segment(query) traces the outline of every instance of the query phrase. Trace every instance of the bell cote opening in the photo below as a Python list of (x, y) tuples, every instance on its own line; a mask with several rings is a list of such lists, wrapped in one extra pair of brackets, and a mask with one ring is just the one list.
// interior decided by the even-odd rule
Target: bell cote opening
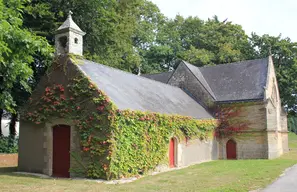
[(66, 49), (67, 43), (67, 36), (63, 36), (59, 38), (59, 43), (62, 48)]
[(65, 22), (56, 30), (55, 41), (55, 49), (56, 55), (69, 54), (69, 53), (82, 56), (83, 54), (83, 37), (86, 33), (81, 30), (73, 20), (71, 15), (74, 14), (70, 11), (68, 16)]

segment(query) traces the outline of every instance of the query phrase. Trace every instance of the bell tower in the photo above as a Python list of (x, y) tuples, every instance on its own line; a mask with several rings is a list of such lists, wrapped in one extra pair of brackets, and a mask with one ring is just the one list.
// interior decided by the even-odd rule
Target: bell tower
[(82, 56), (83, 54), (83, 37), (86, 33), (81, 30), (73, 20), (72, 17), (72, 13), (70, 10), (69, 13), (68, 17), (64, 23), (56, 30), (55, 37), (55, 48), (56, 52), (54, 53), (57, 55), (67, 54), (69, 53)]

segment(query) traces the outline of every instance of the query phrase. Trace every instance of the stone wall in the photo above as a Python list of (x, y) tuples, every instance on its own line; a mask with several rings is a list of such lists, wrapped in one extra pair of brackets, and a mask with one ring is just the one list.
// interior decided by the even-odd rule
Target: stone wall
[[(84, 158), (81, 155), (81, 151), (79, 137), (77, 130), (72, 123), (72, 121), (65, 119), (48, 119), (46, 123), (44, 124), (37, 125), (31, 122), (22, 119), (20, 127), (19, 157), (20, 171), (25, 171), (43, 173), (52, 176), (53, 136), (53, 127), (56, 125), (63, 124), (71, 126), (70, 161), (70, 177), (80, 176), (83, 171), (79, 172), (74, 172), (71, 170), (79, 170), (82, 166), (78, 160)], [(37, 87), (34, 91), (32, 95), (32, 99), (33, 101), (37, 100), (38, 101), (44, 93), (46, 87), (55, 84), (62, 84), (65, 88), (70, 83), (68, 82), (79, 74), (77, 71), (75, 66), (66, 60), (67, 57), (62, 57), (59, 61), (53, 64), (53, 70), (47, 75), (43, 77)], [(28, 105), (23, 108), (29, 108), (28, 112), (36, 110), (31, 106)], [(69, 94), (67, 89), (65, 89), (65, 95)]]
[(269, 159), (273, 159), (278, 157), (283, 153), (282, 140), (282, 133), (281, 133), (277, 131), (269, 131), (267, 132), (268, 148), (268, 157)]
[(241, 122), (247, 123), (248, 126), (246, 130), (242, 130), (244, 132), (233, 136), (221, 139), (219, 143), (219, 159), (227, 159), (226, 144), (228, 140), (232, 139), (236, 142), (237, 146), (237, 159), (258, 159), (269, 158), (267, 153), (268, 149), (267, 144), (266, 121), (266, 113), (265, 104), (262, 102), (252, 102), (250, 103), (242, 103), (226, 105), (224, 106), (229, 107), (239, 107), (239, 113), (237, 119)]
[(183, 141), (179, 142), (177, 150), (177, 166), (179, 167), (186, 166), (199, 163), (218, 159), (218, 142), (214, 139), (204, 140), (197, 139), (193, 140)]
[(31, 172), (42, 173), (50, 176), (52, 175), (53, 151), (53, 126), (61, 124), (68, 125), (71, 127), (70, 144), (70, 177), (82, 177), (86, 176), (83, 168), (83, 164), (88, 159), (84, 159), (81, 155), (80, 142), (80, 137), (75, 126), (71, 122), (64, 119), (53, 119), (48, 121), (48, 123), (44, 124), (37, 125), (33, 123), (25, 121), (21, 121), (22, 125), (19, 142), (19, 171)]
[(199, 101), (201, 105), (209, 107), (212, 107), (214, 104), (214, 99), (197, 79), (189, 69), (184, 63), (180, 63), (180, 64), (171, 77), (168, 83), (168, 84), (182, 88), (183, 90), (197, 101)]
[(267, 82), (265, 90), (266, 108), (267, 133), (268, 147), (268, 158), (270, 159), (278, 157), (289, 150), (288, 149), (287, 116), (286, 112), (282, 109), (279, 93), (278, 85), (276, 77), (275, 70), (272, 59), (270, 56), (269, 60), (268, 73)]
[(265, 93), (265, 99), (269, 99), (274, 94), (276, 94), (276, 98), (279, 99), (279, 91), (276, 77), (274, 65), (271, 57), (269, 57), (268, 69), (267, 84), (266, 82)]
[(268, 156), (267, 151), (267, 139), (266, 132), (264, 131), (260, 131), (258, 132), (246, 132), (239, 135), (235, 135), (232, 137), (225, 138), (220, 140), (219, 145), (219, 158), (222, 159), (227, 159), (227, 151), (226, 146), (227, 142), (231, 139), (235, 141), (236, 143), (236, 149), (237, 159), (267, 159)]
[(268, 158), (271, 159), (279, 157), (283, 152), (282, 143), (282, 136), (280, 132), (279, 119), (279, 113), (277, 112), (278, 108), (277, 109), (276, 103), (274, 103), (269, 99), (267, 102), (266, 110), (267, 120), (266, 118), (267, 124), (267, 131), (268, 151)]
[(71, 136), (70, 155), (70, 177), (86, 177), (86, 166), (85, 164), (89, 162), (89, 157), (84, 157), (83, 153), (81, 151), (80, 136), (77, 129), (74, 125), (72, 125), (71, 130)]
[(282, 141), (282, 145), (283, 151), (284, 153), (289, 152), (288, 141), (288, 132), (287, 119), (287, 115), (283, 108), (281, 112), (281, 131)]
[(18, 170), (21, 171), (25, 172), (42, 173), (45, 165), (44, 162), (44, 152), (43, 148), (44, 144), (44, 139), (43, 135), (44, 129), (44, 124), (42, 125), (38, 125), (22, 120), (21, 119), (20, 125), (21, 125), (19, 141), (18, 166)]
[(282, 138), (282, 142), (283, 152), (285, 153), (289, 152), (288, 139), (288, 132), (282, 132), (281, 134)]
[[(224, 107), (232, 109), (233, 108), (237, 111), (235, 123), (233, 126), (239, 126), (237, 125), (241, 123), (246, 123), (248, 127), (248, 131), (262, 131), (266, 130), (266, 110), (264, 102), (260, 101), (256, 102), (244, 103), (234, 103), (219, 105), (220, 108), (224, 108)], [(232, 125), (232, 118), (230, 122)]]
[[(55, 45), (56, 55), (58, 55), (70, 53), (78, 55), (83, 55), (83, 39), (82, 35), (80, 35), (71, 31), (60, 34), (57, 34), (55, 37)], [(63, 46), (60, 41), (60, 38), (64, 38), (62, 37), (66, 38), (67, 44), (66, 42), (66, 47), (63, 47)]]
[(52, 175), (53, 152), (53, 127), (57, 125), (68, 125), (71, 127), (70, 131), (70, 177), (75, 177), (79, 175), (76, 171), (75, 173), (71, 171), (72, 170), (76, 170), (79, 166), (77, 161), (75, 157), (71, 154), (76, 153), (80, 154), (80, 147), (79, 136), (77, 133), (77, 128), (73, 125), (72, 121), (71, 121), (64, 119), (53, 119), (48, 121), (45, 125), (44, 131), (43, 136), (44, 134), (44, 142), (43, 146), (44, 150), (44, 166), (43, 173), (50, 176)]

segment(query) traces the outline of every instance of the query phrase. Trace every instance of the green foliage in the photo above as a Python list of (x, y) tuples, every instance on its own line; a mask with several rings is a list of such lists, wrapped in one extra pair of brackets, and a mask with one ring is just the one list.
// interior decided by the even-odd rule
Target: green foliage
[[(190, 62), (198, 66), (226, 63), (238, 61), (250, 58), (250, 56), (253, 51), (248, 41), (248, 37), (240, 25), (236, 25), (226, 21), (220, 22), (217, 17), (204, 21), (196, 17), (183, 18), (182, 16), (178, 15), (173, 19), (168, 19), (160, 28), (156, 40), (158, 48), (148, 50), (148, 59), (152, 61), (152, 63), (160, 63), (162, 68), (166, 70), (171, 69), (176, 67), (176, 62), (179, 58)], [(160, 50), (157, 52), (154, 50)]]
[(52, 50), (45, 39), (33, 34), (28, 30), (24, 29), (22, 25), (22, 18), (21, 13), (24, 7), (23, 6), (24, 1), (20, 0), (0, 0), (0, 70), (0, 108), (11, 112), (15, 112), (16, 99), (14, 97), (13, 92), (14, 85), (18, 85), (21, 90), (30, 91), (29, 81), (33, 74), (32, 68), (29, 65), (34, 61), (33, 57), (36, 53), (40, 53), (42, 55), (49, 55)]
[(297, 96), (296, 98), (297, 90), (297, 81), (296, 77), (297, 65), (297, 53), (296, 42), (291, 42), (290, 38), (282, 38), (281, 35), (276, 37), (267, 35), (259, 36), (254, 33), (252, 33), (250, 40), (253, 47), (255, 51), (255, 55), (254, 57), (258, 58), (262, 58), (267, 56), (272, 55), (279, 87), (281, 100), (282, 100), (282, 105), (286, 107), (290, 115), (296, 115), (297, 111)]
[(54, 32), (65, 19), (69, 10), (74, 12), (73, 18), (83, 31), (88, 32), (84, 38), (84, 54), (88, 59), (124, 70), (137, 72), (138, 68), (143, 61), (143, 56), (146, 49), (154, 42), (159, 21), (163, 19), (163, 16), (156, 5), (149, 1), (145, 0), (122, 1), (112, 0), (87, 0), (89, 1), (73, 0), (66, 1), (58, 0), (49, 1), (45, 0), (35, 0), (26, 4), (24, 17), (26, 26), (41, 35), (47, 37), (51, 44), (54, 44)]
[[(211, 192), (241, 192), (254, 191), (265, 187), (276, 180), (287, 168), (294, 166), (297, 162), (297, 135), (290, 133), (289, 140), (290, 152), (285, 154), (278, 158), (270, 160), (264, 159), (242, 160), (224, 160), (212, 161), (190, 166), (186, 168), (171, 171), (153, 176), (145, 177), (131, 183), (123, 184), (108, 185), (103, 183), (94, 182), (90, 182), (83, 180), (61, 179), (45, 179), (37, 177), (26, 177), (11, 173), (17, 170), (8, 170), (1, 167), (1, 171), (5, 170), (8, 173), (0, 174), (0, 184), (3, 190), (11, 192), (20, 191), (40, 192), (40, 188), (44, 191), (63, 191), (79, 192), (84, 191), (88, 192), (99, 191), (117, 192), (122, 191), (129, 192), (133, 191), (142, 192), (155, 192), (166, 191), (175, 192), (188, 191)], [(24, 188), (24, 184), (30, 183), (30, 188)]]
[(215, 57), (214, 53), (211, 52), (205, 49), (197, 49), (191, 45), (189, 50), (187, 50), (182, 53), (181, 52), (181, 57), (186, 61), (191, 63), (192, 64), (200, 67), (205, 65), (209, 65), (213, 64), (213, 61)]
[(294, 117), (289, 117), (287, 121), (288, 121), (288, 131), (293, 132), (297, 134), (297, 117), (292, 116)]
[(8, 137), (0, 136), (0, 153), (17, 153), (18, 151), (18, 138), (13, 137), (9, 136)]
[(297, 148), (297, 133), (290, 132), (288, 133), (289, 145), (289, 149), (294, 152), (296, 152)]
[[(65, 87), (59, 83), (45, 88), (44, 94), (39, 98), (32, 98), (30, 101), (30, 107), (24, 113), (23, 118), (38, 124), (44, 123), (55, 117), (67, 119), (73, 123), (78, 131), (80, 136), (80, 140), (81, 150), (72, 155), (81, 167), (76, 169), (71, 167), (71, 171), (78, 173), (85, 171), (86, 176), (92, 178), (104, 178), (108, 179), (131, 176), (146, 172), (165, 162), (167, 158), (167, 154), (169, 139), (174, 136), (184, 139), (185, 137), (190, 138), (195, 138), (206, 139), (210, 136), (216, 125), (216, 120), (197, 120), (187, 117), (172, 115), (163, 115), (155, 113), (149, 113), (137, 111), (122, 110), (118, 110), (105, 94), (86, 78), (82, 76), (77, 76)], [(84, 161), (78, 156), (87, 156), (89, 160)]]
[[(26, 4), (24, 12), (24, 25), (34, 32), (47, 38), (49, 42), (53, 44), (54, 32), (65, 19), (69, 10), (74, 12), (73, 18), (77, 23), (87, 34), (84, 39), (84, 54), (88, 59), (117, 68), (135, 73), (155, 73), (174, 69), (181, 58), (197, 66), (211, 65), (265, 57), (272, 54), (275, 63), (282, 101), (293, 116), (297, 110), (296, 91), (297, 84), (295, 73), (297, 69), (296, 58), (296, 43), (287, 38), (275, 37), (267, 35), (259, 36), (254, 33), (249, 38), (241, 26), (226, 20), (222, 21), (216, 16), (207, 20), (202, 20), (197, 17), (183, 17), (178, 15), (173, 19), (166, 18), (155, 4), (147, 0), (120, 1), (114, 0), (92, 0), (88, 1), (74, 0), (67, 1), (57, 0), (32, 0)], [(4, 92), (6, 100), (11, 100), (10, 95)], [(43, 73), (37, 73), (34, 77), (38, 82), (38, 77)]]
[[(36, 124), (40, 124), (45, 122), (54, 117), (64, 118), (74, 123), (80, 135), (81, 150), (74, 153), (72, 153), (72, 157), (76, 160), (81, 167), (77, 170), (71, 169), (71, 171), (78, 173), (84, 171), (87, 176), (91, 178), (107, 178), (104, 169), (108, 163), (106, 158), (109, 147), (108, 139), (110, 136), (109, 119), (110, 112), (113, 108), (112, 104), (101, 91), (97, 91), (96, 87), (86, 78), (79, 77), (71, 81), (73, 82), (66, 87), (60, 84), (55, 84), (49, 87), (46, 87), (43, 96), (40, 98), (36, 98), (30, 99), (30, 109), (23, 112), (23, 118), (33, 122)], [(87, 154), (91, 160), (85, 166), (80, 157)], [(89, 109), (93, 106), (93, 111)], [(69, 91), (69, 95), (68, 95), (67, 91)]]
[(214, 120), (197, 120), (187, 117), (172, 115), (165, 115), (154, 113), (148, 113), (136, 111), (132, 111), (126, 110), (122, 111), (118, 111), (115, 117), (115, 122), (113, 125), (113, 137), (112, 141), (113, 149), (113, 154), (111, 158), (110, 173), (116, 178), (127, 177), (139, 174), (140, 173), (145, 173), (149, 170), (153, 169), (161, 163), (167, 164), (167, 156), (169, 140), (173, 137), (177, 137), (181, 140), (188, 138), (200, 138), (201, 140), (209, 138), (216, 125)]
[[(296, 58), (296, 43), (287, 38), (275, 37), (267, 35), (259, 36), (254, 33), (249, 38), (241, 26), (226, 20), (222, 21), (216, 16), (207, 20), (203, 20), (197, 17), (183, 17), (178, 15), (173, 19), (166, 18), (155, 4), (148, 0), (100, 0), (91, 0), (87, 1), (75, 0), (64, 1), (60, 0), (32, 0), (26, 2), (24, 10), (24, 26), (42, 36), (46, 37), (50, 44), (54, 44), (54, 32), (65, 20), (69, 9), (74, 12), (73, 18), (82, 29), (87, 32), (84, 41), (84, 54), (88, 59), (117, 68), (135, 73), (155, 73), (174, 69), (181, 58), (197, 66), (213, 65), (263, 57), (267, 57), (271, 53), (274, 59), (280, 88), (281, 98), (284, 105), (288, 106), (288, 110), (294, 115), (296, 110), (296, 89), (297, 85), (295, 75), (297, 69)], [(45, 67), (38, 68), (44, 59), (38, 55), (37, 63), (30, 67), (34, 72), (33, 80), (37, 83)], [(5, 99), (6, 106), (15, 98), (8, 92), (3, 92), (1, 96)], [(21, 104), (28, 95), (16, 94), (18, 100), (17, 105)], [(14, 15), (15, 11), (7, 14)]]

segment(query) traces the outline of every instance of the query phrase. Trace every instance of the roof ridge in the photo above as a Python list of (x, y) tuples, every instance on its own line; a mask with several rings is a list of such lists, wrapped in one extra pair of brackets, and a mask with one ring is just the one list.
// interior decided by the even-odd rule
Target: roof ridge
[[(209, 92), (214, 99), (217, 100), (217, 99), (213, 91), (208, 83), (205, 78), (203, 74), (200, 70), (200, 68), (185, 61), (183, 61), (184, 63), (193, 74), (202, 85), (206, 90), (208, 92)], [(211, 92), (211, 94), (209, 91), (199, 79), (192, 71), (188, 66), (188, 65), (192, 66), (198, 69), (203, 79), (207, 85)]]
[(164, 72), (152, 73), (142, 74), (139, 76), (146, 75), (154, 75), (168, 73), (172, 73), (174, 71), (166, 71), (168, 72)]
[(154, 80), (155, 79), (150, 79), (140, 75), (136, 75), (132, 73), (118, 69), (107, 65), (102, 64), (92, 61), (85, 59), (78, 59), (80, 60), (84, 60), (97, 64), (110, 69), (118, 71), (124, 73), (135, 76), (136, 77), (142, 78), (142, 79), (150, 81), (153, 81), (163, 85), (168, 86), (173, 88), (182, 90), (183, 92), (183, 90), (178, 87), (158, 81)]
[(213, 65), (211, 65), (200, 67), (196, 67), (200, 69), (201, 68), (210, 68), (219, 66), (232, 65), (240, 65), (240, 64), (252, 61), (254, 61), (267, 59), (269, 58), (265, 57), (263, 58), (253, 59), (247, 60), (243, 60), (235, 62), (229, 63), (225, 63)]

